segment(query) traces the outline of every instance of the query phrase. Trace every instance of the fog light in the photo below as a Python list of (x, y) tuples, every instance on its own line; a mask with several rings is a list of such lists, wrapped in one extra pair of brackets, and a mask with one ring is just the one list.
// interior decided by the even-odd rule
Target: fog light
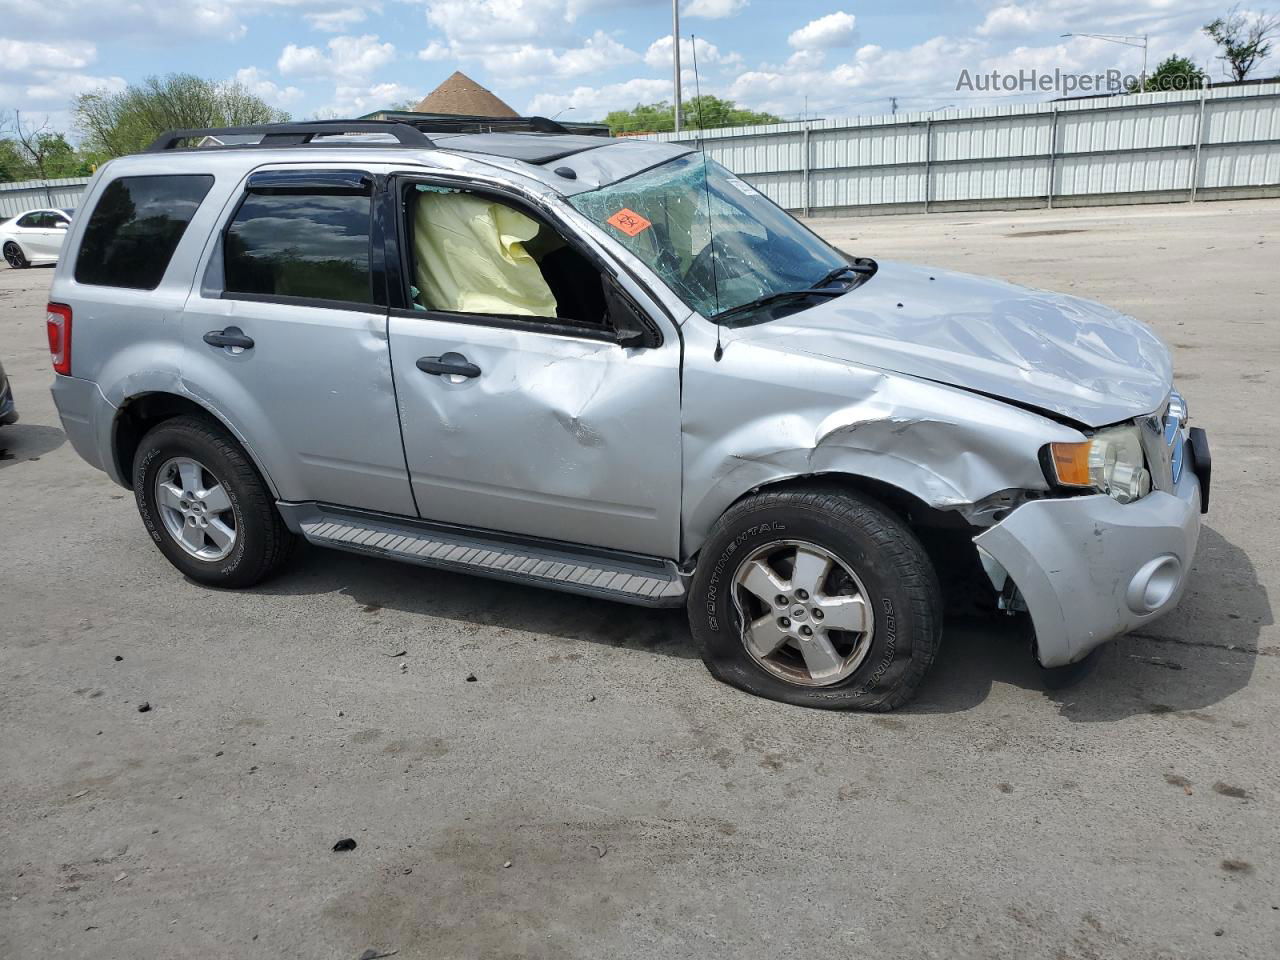
[(1135, 614), (1144, 615), (1154, 612), (1168, 603), (1175, 593), (1180, 580), (1181, 564), (1177, 557), (1172, 555), (1166, 555), (1154, 559), (1143, 565), (1132, 579), (1126, 593), (1126, 603)]

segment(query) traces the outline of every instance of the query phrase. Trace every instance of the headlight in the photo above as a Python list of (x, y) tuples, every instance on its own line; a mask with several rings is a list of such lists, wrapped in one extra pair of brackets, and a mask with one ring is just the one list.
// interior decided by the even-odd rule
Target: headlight
[(1107, 494), (1123, 504), (1135, 501), (1151, 491), (1151, 476), (1147, 470), (1138, 426), (1128, 425), (1099, 430), (1089, 441), (1081, 443), (1053, 443), (1049, 445), (1049, 462), (1054, 474), (1050, 479), (1062, 486), (1092, 489)]

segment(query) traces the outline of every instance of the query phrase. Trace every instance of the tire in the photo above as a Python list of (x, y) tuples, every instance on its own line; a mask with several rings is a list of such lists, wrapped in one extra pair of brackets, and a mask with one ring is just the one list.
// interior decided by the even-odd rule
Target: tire
[[(708, 669), (717, 679), (753, 694), (794, 705), (830, 709), (893, 710), (910, 700), (936, 656), (941, 637), (943, 604), (937, 576), (919, 540), (904, 523), (882, 508), (837, 488), (807, 488), (763, 493), (738, 502), (720, 519), (702, 550), (687, 606), (691, 628)], [(758, 584), (758, 578), (748, 576), (760, 559), (786, 586), (771, 608), (739, 582), (740, 575)], [(762, 657), (748, 649), (746, 621), (773, 636), (774, 623), (787, 623), (779, 650)], [(833, 667), (825, 676), (810, 667), (823, 604), (839, 601), (845, 613), (825, 613), (823, 655)], [(798, 603), (796, 587), (825, 555), (828, 573), (817, 573), (821, 587)], [(871, 628), (867, 631), (834, 631), (831, 626), (844, 618)], [(804, 638), (805, 620), (815, 627)]]
[[(200, 417), (184, 416), (162, 422), (144, 435), (134, 458), (132, 477), (137, 507), (148, 532), (164, 556), (187, 577), (206, 585), (225, 588), (244, 588), (259, 583), (279, 570), (290, 554), (296, 540), (279, 515), (269, 489), (239, 444), (220, 426)], [(194, 555), (190, 541), (185, 548), (174, 527), (187, 538), (191, 526), (207, 520), (202, 542), (199, 529), (188, 538), (204, 543), (204, 555)], [(174, 487), (197, 496), (174, 504)], [(194, 474), (184, 472), (192, 462), (198, 467), (199, 482), (183, 483)], [(189, 504), (192, 512), (184, 517), (175, 507)], [(226, 530), (233, 534), (227, 544)], [(202, 501), (197, 515), (196, 500)]]
[(23, 252), (16, 242), (10, 241), (5, 243), (2, 251), (4, 259), (9, 266), (14, 269), (28, 268), (30, 264)]

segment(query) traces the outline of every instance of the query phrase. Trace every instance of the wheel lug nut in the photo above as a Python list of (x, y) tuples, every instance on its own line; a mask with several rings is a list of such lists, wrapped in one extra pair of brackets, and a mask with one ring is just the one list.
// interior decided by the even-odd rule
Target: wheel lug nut
[(821, 609), (816, 608), (812, 610), (812, 616), (814, 620), (821, 620), (824, 618), (824, 614)]
[(775, 603), (779, 606), (787, 606), (789, 602), (787, 597), (780, 594), (775, 597)]
[(789, 618), (785, 617), (780, 617), (778, 620), (778, 624), (781, 628), (786, 629), (790, 628), (791, 622)]
[(802, 635), (806, 637), (811, 636), (813, 631), (807, 626), (802, 626), (799, 631)]
[(797, 599), (803, 601), (808, 599), (809, 595), (807, 591), (802, 589), (798, 589), (795, 594)]

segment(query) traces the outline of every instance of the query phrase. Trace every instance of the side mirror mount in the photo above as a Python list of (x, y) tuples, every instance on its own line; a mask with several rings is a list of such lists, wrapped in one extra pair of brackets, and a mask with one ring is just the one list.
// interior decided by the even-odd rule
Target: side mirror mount
[(657, 347), (661, 341), (659, 333), (642, 309), (617, 283), (611, 276), (602, 275), (602, 284), (607, 310), (607, 318), (614, 330), (619, 344), (624, 347)]

